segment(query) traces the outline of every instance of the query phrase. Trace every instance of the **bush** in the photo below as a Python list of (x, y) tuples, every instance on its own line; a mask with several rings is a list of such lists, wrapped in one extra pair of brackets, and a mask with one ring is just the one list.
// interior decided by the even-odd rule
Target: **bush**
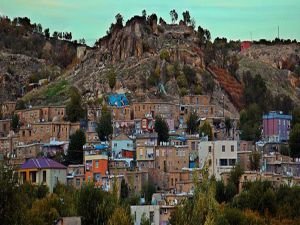
[(168, 51), (166, 50), (162, 50), (160, 53), (160, 59), (168, 61), (170, 60), (170, 55)]

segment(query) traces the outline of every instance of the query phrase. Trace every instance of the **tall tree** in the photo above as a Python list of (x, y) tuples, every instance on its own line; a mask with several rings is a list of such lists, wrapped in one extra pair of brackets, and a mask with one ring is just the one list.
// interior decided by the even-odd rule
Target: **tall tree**
[(71, 99), (69, 103), (67, 104), (66, 109), (66, 114), (67, 120), (71, 121), (72, 122), (76, 122), (84, 118), (85, 114), (85, 111), (83, 107), (82, 108), (81, 96), (77, 88), (73, 87), (72, 87), (69, 92)]
[(183, 20), (186, 25), (189, 25), (191, 23), (191, 19), (189, 11), (186, 11), (182, 13), (183, 17)]
[(191, 112), (187, 120), (187, 133), (192, 134), (194, 134), (198, 132), (198, 125), (199, 127), (198, 120), (198, 116), (196, 112)]
[(251, 153), (249, 157), (250, 165), (250, 170), (257, 171), (259, 170), (260, 166), (260, 160), (261, 156), (259, 152), (257, 151), (255, 151)]
[(300, 156), (300, 124), (295, 124), (297, 125), (294, 125), (290, 133), (289, 142), (290, 152), (290, 156), (294, 158), (299, 158)]
[(157, 116), (155, 119), (155, 124), (154, 128), (155, 130), (158, 134), (158, 143), (163, 142), (168, 142), (169, 140), (169, 129), (168, 125), (164, 119), (160, 116)]
[(126, 199), (128, 197), (129, 191), (127, 183), (126, 184), (125, 179), (122, 179), (121, 184), (121, 189), (120, 193), (121, 197), (120, 195), (121, 199), (124, 199), (122, 200)]
[(123, 24), (123, 17), (119, 12), (115, 17), (116, 21), (116, 25), (121, 26), (122, 28)]
[(232, 122), (230, 118), (226, 117), (225, 119), (225, 123), (226, 135), (229, 136), (230, 135), (230, 131), (232, 127)]
[(67, 159), (68, 163), (73, 164), (82, 164), (83, 162), (83, 154), (84, 154), (83, 150), (83, 146), (86, 142), (86, 140), (85, 133), (81, 130), (77, 130), (75, 133), (70, 136), (70, 141), (67, 154)]
[(116, 83), (116, 74), (114, 68), (111, 68), (108, 75), (109, 87), (110, 85), (111, 90), (115, 87)]
[(110, 218), (109, 217), (108, 225), (132, 225), (132, 219), (130, 215), (130, 210), (126, 210), (125, 208), (118, 206), (120, 207), (117, 207)]
[(44, 34), (47, 40), (48, 39), (50, 38), (50, 32), (49, 28), (47, 28), (44, 30)]
[(145, 9), (143, 10), (142, 11), (142, 15), (145, 19), (147, 15), (147, 14)]
[(178, 17), (178, 14), (175, 9), (174, 9), (170, 11), (170, 16), (173, 24), (177, 21)]
[(109, 140), (109, 136), (113, 133), (112, 118), (111, 114), (108, 110), (104, 108), (102, 111), (102, 114), (97, 125), (96, 131), (98, 134), (100, 140), (103, 141), (107, 141)]
[(208, 136), (208, 139), (211, 140), (213, 139), (212, 127), (210, 125), (206, 120), (205, 123), (200, 127), (199, 132), (200, 136)]
[(20, 125), (19, 116), (16, 114), (15, 113), (12, 117), (11, 126), (13, 131), (16, 133), (19, 131)]

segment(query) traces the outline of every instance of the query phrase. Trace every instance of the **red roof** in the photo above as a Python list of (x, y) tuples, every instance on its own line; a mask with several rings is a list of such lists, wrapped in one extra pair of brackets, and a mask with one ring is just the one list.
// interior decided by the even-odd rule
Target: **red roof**
[(38, 158), (34, 158), (27, 160), (23, 165), (22, 163), (21, 169), (66, 169), (67, 167), (51, 159), (45, 157), (42, 157)]

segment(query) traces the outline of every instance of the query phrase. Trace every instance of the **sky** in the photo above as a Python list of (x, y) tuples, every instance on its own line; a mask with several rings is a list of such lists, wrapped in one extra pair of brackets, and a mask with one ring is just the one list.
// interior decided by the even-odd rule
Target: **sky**
[(26, 16), (30, 18), (33, 23), (41, 23), (44, 28), (50, 28), (51, 35), (55, 31), (71, 31), (74, 39), (85, 38), (88, 44), (93, 45), (96, 40), (105, 35), (111, 23), (115, 21), (115, 14), (120, 13), (124, 16), (124, 23), (134, 15), (141, 15), (142, 10), (145, 9), (148, 15), (154, 13), (163, 18), (168, 22), (172, 22), (169, 15), (170, 10), (175, 9), (178, 13), (180, 18), (182, 18), (182, 12), (188, 10), (196, 22), (196, 26), (201, 26), (211, 31), (212, 38), (221, 37), (225, 37), (228, 39), (239, 40), (257, 40), (262, 38), (273, 39), (277, 36), (279, 26), (280, 38), (293, 39), (300, 40), (300, 0), (183, 0), (179, 1), (175, 0), (149, 0), (145, 1), (141, 0), (0, 0), (0, 15), (4, 15), (11, 18), (19, 16), (21, 17)]

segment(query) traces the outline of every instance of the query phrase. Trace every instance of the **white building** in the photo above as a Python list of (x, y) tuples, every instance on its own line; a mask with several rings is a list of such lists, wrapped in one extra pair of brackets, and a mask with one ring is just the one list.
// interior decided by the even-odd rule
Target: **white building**
[(210, 176), (214, 175), (218, 181), (222, 177), (219, 175), (223, 172), (227, 172), (231, 170), (235, 165), (237, 161), (237, 141), (235, 140), (224, 140), (222, 141), (206, 141), (200, 142), (199, 147), (199, 167), (202, 169), (206, 162), (207, 163), (209, 170), (209, 174)]
[(160, 225), (160, 206), (158, 205), (136, 205), (130, 207), (131, 209), (131, 214), (132, 216), (134, 221), (134, 225), (139, 225), (141, 224), (141, 220), (143, 215), (150, 220), (151, 225)]

